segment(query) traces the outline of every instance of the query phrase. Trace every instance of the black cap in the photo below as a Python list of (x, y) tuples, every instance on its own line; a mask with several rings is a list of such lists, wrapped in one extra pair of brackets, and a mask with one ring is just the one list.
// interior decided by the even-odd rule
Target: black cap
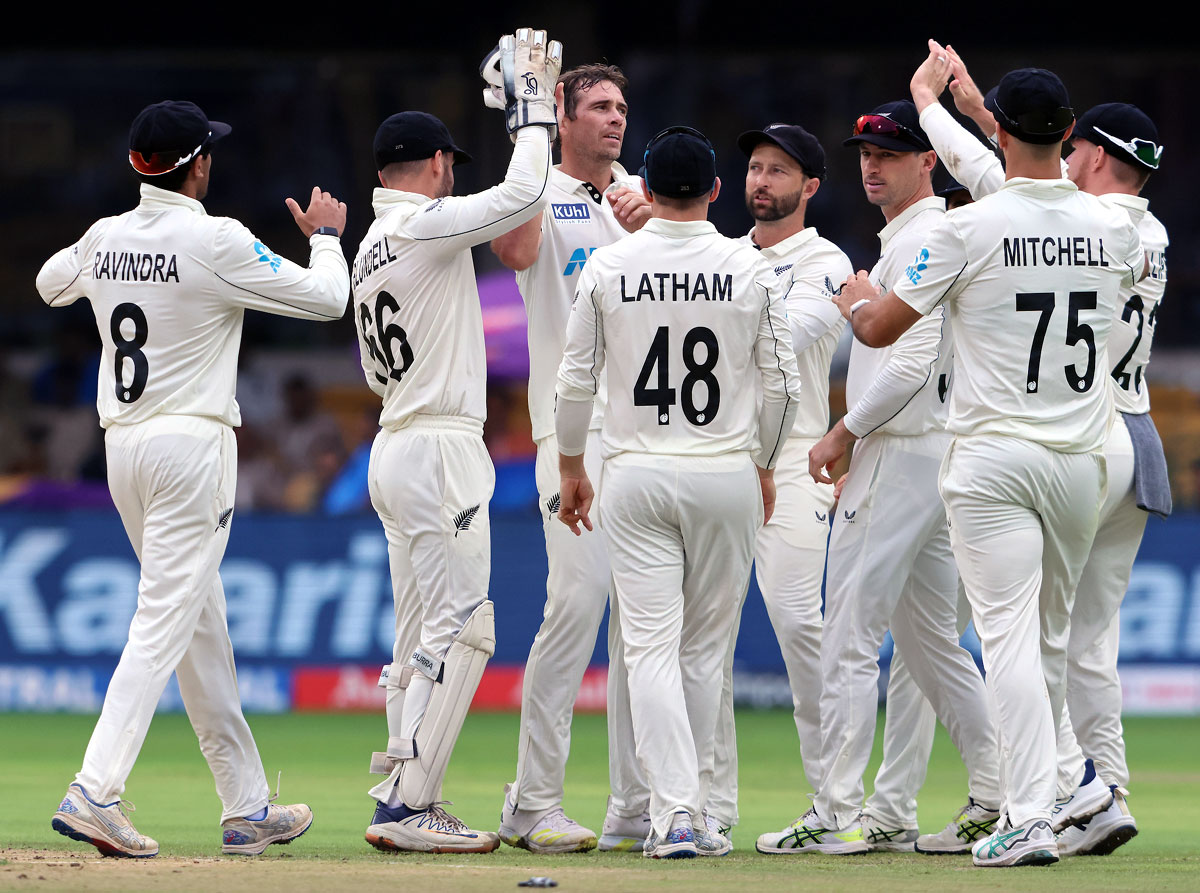
[(169, 100), (147, 106), (135, 117), (130, 130), (130, 161), (135, 170), (145, 175), (154, 176), (165, 174), (190, 161), (215, 141), (231, 132), (231, 127), (223, 122), (210, 121), (198, 106), (190, 102)]
[(778, 123), (773, 123), (762, 130), (748, 131), (738, 136), (737, 145), (747, 157), (751, 156), (755, 148), (763, 142), (772, 142), (799, 163), (804, 174), (810, 177), (824, 179), (826, 175), (824, 150), (819, 141), (801, 126)]
[(1066, 88), (1059, 77), (1048, 70), (1036, 68), (1025, 68), (1009, 72), (985, 98), (985, 107), (993, 113), (999, 126), (1022, 142), (1046, 145), (1061, 141), (1074, 118)]
[(958, 192), (969, 192), (968, 188), (960, 183), (952, 177), (949, 176), (944, 186), (936, 191), (935, 194), (940, 197), (947, 198)]
[(1125, 103), (1106, 103), (1093, 107), (1081, 116), (1072, 135), (1072, 139), (1083, 139), (1105, 148), (1107, 152), (1120, 160), (1141, 169), (1153, 171), (1158, 169), (1163, 147), (1159, 144), (1157, 128), (1151, 119), (1136, 106)]
[(648, 142), (644, 155), (644, 164), (640, 172), (650, 193), (673, 198), (691, 198), (707, 195), (715, 185), (716, 175), (715, 152), (709, 140), (698, 130), (681, 124), (663, 130)]
[(867, 114), (861, 116), (856, 120), (851, 137), (842, 142), (844, 147), (864, 142), (894, 151), (905, 152), (920, 152), (931, 151), (933, 147), (920, 124), (918, 111), (912, 101), (900, 100), (882, 104)]
[(442, 121), (429, 113), (418, 111), (406, 111), (389, 116), (378, 128), (374, 141), (374, 154), (377, 167), (381, 170), (389, 163), (420, 160), (432, 157), (439, 150), (453, 153), (456, 165), (471, 162), (472, 157), (454, 144), (448, 129)]

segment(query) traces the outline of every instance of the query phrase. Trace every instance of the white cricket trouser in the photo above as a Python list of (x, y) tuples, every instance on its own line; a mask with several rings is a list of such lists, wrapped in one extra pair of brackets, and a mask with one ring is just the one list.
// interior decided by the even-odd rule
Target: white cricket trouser
[[(757, 532), (754, 567), (757, 581), (782, 653), (792, 693), (794, 713), (804, 771), (813, 791), (820, 790), (820, 693), (821, 589), (829, 531), (828, 513), (834, 502), (832, 485), (815, 482), (808, 472), (808, 452), (817, 440), (793, 436), (786, 441), (775, 470), (777, 498), (773, 517)], [(741, 616), (740, 608), (726, 657), (715, 749), (715, 773), (707, 805), (708, 813), (724, 826), (737, 825), (737, 759), (732, 680), (733, 657)]]
[[(593, 649), (609, 594), (610, 569), (603, 535), (576, 536), (557, 517), (560, 481), (558, 441), (552, 436), (539, 440), (535, 473), (546, 543), (548, 571), (543, 622), (533, 642), (524, 672), (516, 780), (510, 796), (517, 809), (539, 811), (561, 806), (570, 741), (573, 706)], [(612, 790), (612, 809), (617, 815), (638, 816), (647, 808), (650, 792), (636, 760), (626, 671), (622, 653), (618, 619), (612, 615), (609, 626), (608, 721), (610, 782)], [(584, 461), (600, 501), (602, 465), (599, 431), (590, 431)], [(603, 523), (597, 512), (593, 512), (593, 523)]]
[(254, 739), (241, 711), (232, 648), (228, 633), (225, 598), (218, 571), (227, 544), (236, 483), (236, 444), (232, 428), (214, 420), (194, 416), (159, 415), (135, 425), (109, 427), (105, 436), (110, 491), (141, 567), (137, 608), (130, 626), (129, 637), (107, 691), (100, 716), (76, 779), (94, 800), (103, 804), (119, 797), (143, 743), (157, 703), (173, 671), (177, 676), (185, 708), (210, 768), (222, 806), (221, 821), (253, 814), (268, 803), (268, 786)]
[[(867, 800), (864, 810), (886, 827), (918, 829), (917, 796), (925, 780), (937, 722), (936, 714), (906, 666), (902, 653), (897, 647), (893, 652), (888, 679), (882, 761), (875, 778), (874, 790)], [(971, 621), (970, 605), (960, 584), (957, 611), (957, 630), (960, 637)], [(999, 807), (999, 799), (982, 804), (994, 809)]]
[(878, 651), (889, 628), (910, 672), (946, 726), (966, 763), (972, 791), (984, 802), (997, 801), (999, 783), (995, 740), (982, 679), (969, 653), (959, 645), (957, 627), (958, 578), (947, 529), (945, 510), (937, 496), (938, 471), (951, 437), (942, 432), (916, 436), (893, 436), (876, 432), (857, 443), (832, 529), (826, 581), (825, 623), (821, 648), (822, 785), (814, 804), (822, 819), (846, 828), (862, 810), (864, 777), (873, 742), (878, 704)]
[(1101, 451), (1073, 454), (1058, 452), (1031, 441), (1007, 436), (956, 437), (943, 468), (941, 487), (951, 525), (951, 539), (981, 644), (1000, 748), (1005, 807), (1014, 828), (1051, 817), (1057, 790), (1056, 730), (1066, 691), (1066, 660), (1072, 600), (1095, 533), (1106, 481), (1105, 462)]
[[(417, 416), (411, 425), (397, 431), (382, 429), (374, 440), (369, 465), (369, 492), (386, 534), (394, 601), (396, 633), (392, 666), (393, 678), (409, 665), (417, 648), (441, 661), (472, 611), (487, 598), (490, 573), (490, 526), (488, 506), (495, 485), (494, 469), (482, 439), (482, 425), (470, 419), (442, 416)], [(413, 672), (406, 688), (387, 688), (387, 714), (390, 743), (414, 738), (432, 692), (433, 681), (420, 672)], [(382, 801), (393, 795), (384, 782), (372, 788), (371, 795)], [(408, 803), (409, 808), (425, 808), (428, 803)]]
[(1079, 581), (1072, 612), (1068, 649), (1066, 706), (1059, 723), (1059, 796), (1072, 790), (1081, 779), (1083, 756), (1092, 758), (1098, 773), (1105, 783), (1128, 787), (1129, 779), (1121, 719), (1122, 691), (1117, 669), (1120, 606), (1127, 589), (1132, 569), (1149, 514), (1137, 507), (1134, 486), (1134, 452), (1123, 415), (1119, 414), (1104, 445), (1109, 487), (1101, 512), (1096, 536)]
[(637, 756), (650, 783), (650, 816), (659, 838), (666, 836), (673, 813), (685, 809), (698, 823), (712, 783), (714, 740), (724, 661), (731, 632), (750, 572), (755, 534), (763, 519), (757, 474), (747, 452), (714, 457), (666, 456), (624, 453), (604, 462), (603, 532), (607, 540), (627, 666)]

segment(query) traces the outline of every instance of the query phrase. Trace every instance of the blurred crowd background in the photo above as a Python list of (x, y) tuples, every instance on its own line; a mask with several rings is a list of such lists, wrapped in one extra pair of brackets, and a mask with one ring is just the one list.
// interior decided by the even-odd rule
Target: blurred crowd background
[[(287, 195), (303, 200), (316, 184), (347, 201), (350, 211), (343, 247), (351, 259), (371, 219), (372, 139), (379, 121), (396, 110), (421, 109), (438, 114), (476, 161), (455, 171), (459, 195), (486, 188), (502, 178), (510, 149), (500, 113), (482, 108), (477, 64), (505, 27), (541, 24), (565, 44), (565, 66), (604, 59), (622, 66), (629, 78), (629, 119), (622, 162), (636, 173), (646, 141), (663, 126), (684, 122), (702, 129), (715, 144), (724, 188), (710, 215), (720, 232), (737, 237), (751, 226), (743, 202), (744, 158), (734, 144), (739, 133), (777, 121), (801, 123), (822, 139), (830, 173), (809, 208), (808, 222), (844, 249), (858, 268), (869, 268), (877, 256), (882, 216), (863, 198), (854, 151), (840, 147), (856, 117), (884, 101), (908, 97), (908, 81), (931, 35), (958, 48), (984, 91), (1010, 68), (1032, 64), (1056, 70), (1067, 84), (1077, 113), (1106, 100), (1134, 101), (1157, 122), (1166, 153), (1144, 194), (1170, 234), (1168, 290), (1160, 314), (1148, 378), (1180, 508), (1200, 509), (1200, 224), (1190, 187), (1191, 88), (1200, 73), (1200, 57), (1184, 45), (1183, 33), (1167, 28), (1152, 42), (1127, 39), (1117, 26), (1045, 21), (1032, 30), (1018, 14), (999, 23), (889, 21), (864, 11), (734, 10), (727, 4), (679, 0), (629, 14), (598, 6), (533, 3), (512, 22), (504, 12), (464, 13), (370, 9), (332, 28), (317, 22), (280, 29), (270, 9), (238, 22), (189, 24), (183, 19), (121, 21), (32, 38), (6, 36), (0, 66), (0, 505), (36, 509), (108, 507), (102, 434), (95, 419), (99, 338), (87, 304), (52, 312), (38, 299), (33, 280), (44, 259), (77, 239), (96, 218), (129, 210), (137, 201), (137, 185), (127, 160), (129, 122), (144, 105), (165, 98), (192, 100), (234, 130), (215, 150), (208, 213), (237, 217), (276, 251), (304, 264), (308, 247), (283, 205)], [(267, 512), (367, 513), (366, 463), (379, 403), (363, 382), (352, 318), (321, 325), (247, 312), (237, 394), (245, 422), (239, 433), (238, 508)], [(499, 471), (495, 510), (534, 508), (533, 448), (525, 399), (525, 317), (513, 279), (484, 245), (475, 251), (489, 350), (489, 417), (484, 434)], [(833, 405), (840, 412), (844, 360), (835, 361)]]

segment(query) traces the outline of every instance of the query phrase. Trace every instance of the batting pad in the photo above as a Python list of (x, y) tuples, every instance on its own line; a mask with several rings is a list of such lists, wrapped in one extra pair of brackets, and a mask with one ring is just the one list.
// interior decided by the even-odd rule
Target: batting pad
[(443, 661), (441, 680), (434, 685), (427, 708), (415, 735), (415, 757), (403, 761), (397, 784), (401, 801), (412, 808), (421, 808), (436, 800), (455, 744), (487, 661), (495, 650), (494, 604), (486, 599), (471, 614), (454, 640)]

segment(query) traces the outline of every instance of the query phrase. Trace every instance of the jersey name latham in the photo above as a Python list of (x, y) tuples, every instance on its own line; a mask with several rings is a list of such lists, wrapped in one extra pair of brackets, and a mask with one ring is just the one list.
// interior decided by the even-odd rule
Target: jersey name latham
[(636, 282), (628, 281), (624, 273), (620, 277), (622, 302), (657, 301), (732, 301), (732, 274), (645, 272)]

